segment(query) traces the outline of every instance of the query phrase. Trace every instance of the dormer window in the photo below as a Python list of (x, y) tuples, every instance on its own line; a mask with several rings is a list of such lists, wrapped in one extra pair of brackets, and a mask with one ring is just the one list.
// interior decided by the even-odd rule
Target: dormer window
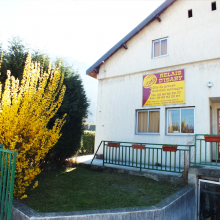
[(153, 58), (156, 58), (166, 56), (168, 55), (168, 38), (161, 38), (163, 39), (154, 40), (153, 43)]

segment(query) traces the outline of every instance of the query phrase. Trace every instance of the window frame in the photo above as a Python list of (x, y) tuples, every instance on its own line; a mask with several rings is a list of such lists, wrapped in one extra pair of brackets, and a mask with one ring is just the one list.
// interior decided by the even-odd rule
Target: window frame
[[(141, 110), (136, 110), (136, 123), (135, 134), (138, 135), (160, 135), (160, 109), (143, 109)], [(142, 112), (148, 112), (148, 117), (147, 131), (149, 131), (149, 116), (150, 118), (149, 114), (150, 116), (149, 112), (151, 112), (151, 111), (155, 112), (155, 111), (159, 112), (159, 131), (158, 133), (152, 132), (138, 132), (138, 120), (139, 114), (137, 113)]]
[[(167, 56), (169, 55), (169, 42), (168, 37), (164, 37), (164, 38), (157, 39), (152, 41), (152, 58), (154, 59)], [(167, 54), (163, 55), (161, 55), (161, 41), (166, 39), (167, 41)], [(156, 42), (160, 42), (160, 55), (155, 57), (154, 54), (154, 47), (155, 43), (158, 43)]]
[[(172, 135), (176, 136), (177, 135), (181, 136), (188, 135), (193, 135), (197, 134), (195, 132), (195, 107), (178, 107), (176, 108), (167, 108), (166, 111), (166, 135), (171, 135), (172, 137)], [(194, 133), (181, 133), (181, 110), (183, 110), (184, 109), (193, 109), (194, 111)], [(180, 132), (178, 133), (168, 133), (168, 120), (169, 122), (168, 118), (169, 120), (168, 115), (168, 111), (171, 110), (180, 110)]]

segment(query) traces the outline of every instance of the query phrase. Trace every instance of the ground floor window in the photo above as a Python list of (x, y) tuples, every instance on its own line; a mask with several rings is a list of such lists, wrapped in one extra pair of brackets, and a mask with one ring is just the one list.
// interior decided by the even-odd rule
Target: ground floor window
[(136, 133), (138, 134), (155, 133), (159, 133), (159, 126), (160, 118), (160, 114), (159, 110), (138, 110), (137, 112), (137, 116)]
[(174, 109), (167, 109), (167, 134), (180, 134), (193, 133), (194, 135), (194, 108), (176, 108)]

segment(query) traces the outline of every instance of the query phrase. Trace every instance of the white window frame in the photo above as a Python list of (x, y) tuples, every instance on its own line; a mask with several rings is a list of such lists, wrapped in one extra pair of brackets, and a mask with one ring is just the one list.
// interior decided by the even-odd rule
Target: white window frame
[[(159, 135), (160, 133), (160, 109), (150, 109), (146, 110), (136, 110), (136, 125), (135, 134), (140, 135), (156, 135), (154, 134)], [(159, 113), (159, 131), (158, 133), (148, 132), (138, 132), (138, 116), (139, 114), (137, 113), (142, 112), (148, 112), (148, 119), (147, 131), (149, 131), (149, 114), (150, 116), (149, 112), (150, 112), (153, 111), (158, 111)]]
[[(181, 107), (183, 108), (179, 107), (181, 108), (167, 108), (166, 111), (166, 135), (182, 135), (180, 136), (184, 135), (182, 136), (187, 135), (195, 135), (195, 107), (185, 107), (187, 108)], [(181, 133), (181, 110), (182, 110), (185, 109), (193, 109), (194, 111), (194, 133)], [(170, 110), (180, 110), (180, 132), (178, 133), (168, 133), (168, 111)]]
[[(169, 42), (168, 37), (164, 37), (166, 38), (156, 39), (158, 40), (153, 40), (152, 45), (152, 57), (153, 59), (167, 56), (169, 55)], [(167, 54), (158, 56), (155, 57), (154, 54), (154, 47), (155, 43), (160, 42), (160, 55), (161, 53), (161, 41), (166, 39), (167, 41)]]

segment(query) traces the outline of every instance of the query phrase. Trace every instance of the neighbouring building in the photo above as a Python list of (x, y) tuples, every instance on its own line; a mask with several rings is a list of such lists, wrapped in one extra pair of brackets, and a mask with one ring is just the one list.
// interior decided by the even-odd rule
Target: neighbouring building
[(96, 125), (92, 124), (89, 124), (87, 121), (84, 125), (84, 130), (89, 131), (95, 131), (96, 129)]

